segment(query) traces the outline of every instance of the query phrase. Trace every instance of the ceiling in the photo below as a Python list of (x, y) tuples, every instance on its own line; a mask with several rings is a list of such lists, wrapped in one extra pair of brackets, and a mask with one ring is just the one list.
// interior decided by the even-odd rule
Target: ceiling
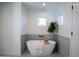
[(23, 2), (23, 4), (24, 4), (26, 8), (31, 9), (38, 9), (51, 10), (56, 10), (60, 5), (61, 7), (63, 3), (61, 2), (46, 2), (45, 1), (46, 6), (42, 6), (42, 5), (44, 2)]

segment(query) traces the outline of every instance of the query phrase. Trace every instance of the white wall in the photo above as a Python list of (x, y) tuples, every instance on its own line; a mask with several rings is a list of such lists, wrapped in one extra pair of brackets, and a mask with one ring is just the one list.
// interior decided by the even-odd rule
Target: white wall
[[(35, 9), (34, 10), (27, 8), (26, 7), (24, 8), (23, 6), (25, 5), (22, 5), (23, 8), (22, 8), (23, 10), (22, 10), (22, 21), (23, 23), (22, 23), (23, 25), (22, 26), (21, 34), (47, 34), (48, 32), (47, 32), (48, 25), (51, 21), (58, 21), (56, 20), (56, 12), (52, 10), (50, 11), (50, 10), (39, 10), (39, 9), (37, 9), (35, 10)], [(37, 26), (37, 20), (39, 17), (45, 17), (46, 18), (46, 22), (48, 23), (46, 25), (45, 27), (43, 26), (43, 27)], [(51, 11), (52, 11), (52, 12)]]
[[(47, 30), (48, 26), (50, 22), (51, 21), (55, 21), (55, 13), (52, 12), (51, 15), (48, 11), (44, 10), (36, 10), (34, 11), (30, 10), (28, 14), (29, 15), (28, 20), (28, 24), (27, 33), (30, 34), (47, 34), (48, 33)], [(46, 19), (46, 26), (38, 26), (37, 24), (38, 18), (40, 18), (41, 17), (45, 17)]]
[(26, 7), (22, 2), (22, 7), (21, 12), (22, 12), (21, 25), (21, 34), (23, 35), (27, 33), (27, 25), (28, 27), (27, 23), (28, 17), (28, 12)]
[(1, 35), (0, 40), (1, 43), (0, 44), (0, 54), (3, 55), (12, 55), (17, 56), (15, 55), (20, 56), (21, 54), (21, 48), (20, 44), (21, 46), (20, 37), (20, 21), (21, 17), (20, 19), (21, 15), (21, 3), (0, 3), (0, 8), (1, 6), (0, 10), (1, 14), (0, 12), (1, 19), (0, 17), (1, 25), (0, 30), (1, 32), (0, 37)]
[(63, 16), (63, 25), (59, 26), (59, 33), (58, 34), (65, 37), (70, 38), (71, 38), (71, 17), (72, 19), (71, 15), (71, 11), (70, 7), (71, 9), (71, 4), (69, 3), (63, 3), (61, 7), (58, 8), (59, 11), (57, 11), (57, 17), (59, 13), (60, 14), (63, 14), (64, 18)]
[(37, 26), (37, 22), (38, 18), (43, 17), (47, 18), (47, 12), (46, 11), (42, 11), (36, 10), (38, 11), (34, 10), (36, 11), (29, 10), (28, 13), (29, 11), (28, 16), (28, 21), (27, 26), (28, 24), (27, 30), (27, 34), (43, 34), (47, 32), (46, 29), (47, 31), (47, 27), (46, 26), (40, 27), (42, 26)]

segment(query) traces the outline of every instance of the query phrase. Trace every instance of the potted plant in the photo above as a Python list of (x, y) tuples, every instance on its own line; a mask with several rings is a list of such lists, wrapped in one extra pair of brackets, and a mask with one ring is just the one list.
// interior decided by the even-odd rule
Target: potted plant
[(57, 32), (58, 32), (58, 23), (56, 22), (51, 22), (48, 27), (48, 30), (47, 31), (52, 34), (53, 32), (53, 34)]

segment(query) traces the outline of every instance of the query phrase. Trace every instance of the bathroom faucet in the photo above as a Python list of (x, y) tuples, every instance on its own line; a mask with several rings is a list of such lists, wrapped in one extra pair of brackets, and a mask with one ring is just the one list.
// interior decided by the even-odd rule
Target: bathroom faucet
[(44, 35), (39, 35), (39, 37), (44, 38)]

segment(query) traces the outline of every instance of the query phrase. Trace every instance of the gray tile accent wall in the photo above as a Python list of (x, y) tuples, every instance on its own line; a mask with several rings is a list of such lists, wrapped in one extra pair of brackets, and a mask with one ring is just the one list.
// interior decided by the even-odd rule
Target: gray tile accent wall
[(26, 47), (26, 45), (27, 35), (21, 35), (21, 54), (25, 51)]
[(54, 35), (53, 39), (54, 37), (57, 44), (56, 47), (58, 52), (67, 57), (68, 56), (70, 56), (70, 39), (59, 35)]
[(53, 34), (55, 35), (44, 34), (40, 34), (41, 35), (45, 37), (39, 37), (39, 34), (28, 34), (24, 34), (26, 35), (22, 35), (21, 38), (21, 52), (25, 52), (23, 51), (27, 49), (26, 42), (26, 41), (31, 40), (37, 40), (45, 38), (47, 38), (47, 39), (56, 41), (56, 46), (54, 51), (58, 52), (63, 55), (65, 56), (69, 56), (70, 54), (70, 39), (59, 35)]

